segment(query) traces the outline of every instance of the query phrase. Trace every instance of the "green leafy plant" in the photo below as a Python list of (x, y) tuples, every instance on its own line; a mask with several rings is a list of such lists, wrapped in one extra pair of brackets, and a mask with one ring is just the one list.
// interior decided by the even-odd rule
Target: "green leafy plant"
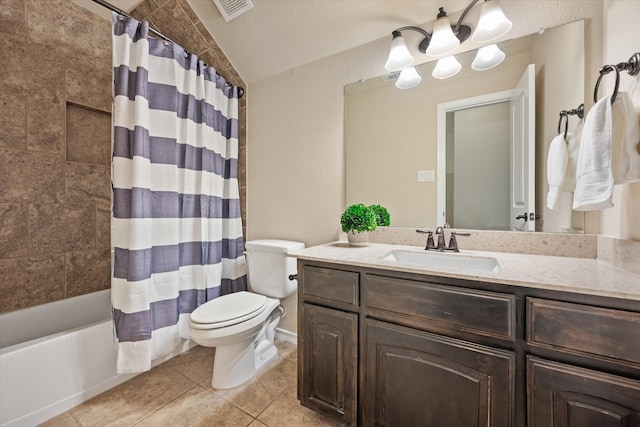
[(363, 204), (355, 204), (348, 206), (342, 215), (340, 220), (342, 228), (342, 231), (347, 232), (351, 231), (357, 233), (372, 231), (376, 229), (376, 215), (370, 208)]
[(368, 208), (373, 211), (376, 217), (377, 226), (389, 226), (391, 222), (390, 221), (390, 215), (387, 209), (380, 205), (372, 205)]

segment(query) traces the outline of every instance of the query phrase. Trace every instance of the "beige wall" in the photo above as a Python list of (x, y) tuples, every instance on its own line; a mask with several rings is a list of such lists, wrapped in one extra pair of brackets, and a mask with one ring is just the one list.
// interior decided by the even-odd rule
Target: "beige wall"
[[(635, 52), (640, 51), (639, 39), (640, 41), (640, 26), (637, 21), (640, 16), (640, 2), (635, 0), (605, 0), (604, 5), (604, 35), (603, 64), (616, 64), (627, 60)], [(632, 184), (618, 185), (614, 187), (614, 208), (602, 211), (602, 234), (640, 241), (640, 181)], [(640, 111), (640, 76), (633, 77), (624, 72), (620, 76), (620, 89), (628, 92), (632, 97), (636, 110)], [(608, 75), (603, 80), (600, 90), (599, 96), (612, 92), (615, 80), (612, 75)], [(593, 90), (587, 95), (591, 100)]]
[[(339, 218), (345, 206), (345, 179), (343, 129), (343, 89), (346, 84), (386, 73), (383, 66), (388, 52), (389, 39), (384, 38), (365, 45), (306, 65), (251, 85), (251, 95), (248, 100), (248, 201), (247, 239), (268, 237), (294, 239), (312, 245), (336, 240), (339, 227)], [(529, 34), (543, 27), (551, 26), (586, 18), (587, 49), (596, 50), (599, 54), (587, 54), (587, 68), (596, 71), (586, 75), (589, 81), (600, 66), (602, 1), (564, 0), (534, 2), (515, 0), (502, 0), (503, 8), (514, 24), (508, 38)], [(475, 7), (469, 20), (478, 19)]]
[[(389, 38), (384, 38), (354, 49), (305, 65), (251, 85), (248, 101), (248, 149), (247, 239), (267, 238), (283, 238), (302, 241), (309, 246), (335, 240), (339, 229), (339, 218), (345, 206), (345, 179), (343, 129), (343, 89), (346, 84), (385, 73), (383, 65), (388, 54)], [(601, 61), (603, 0), (549, 0), (541, 1), (501, 0), (502, 7), (514, 24), (508, 38), (530, 34), (543, 27), (549, 27), (586, 18), (587, 50), (587, 81), (593, 82)], [(290, 314), (280, 325), (285, 329), (296, 332), (295, 296), (285, 302)], [(475, 6), (468, 20), (476, 20), (479, 12)], [(459, 14), (450, 14), (456, 20)]]

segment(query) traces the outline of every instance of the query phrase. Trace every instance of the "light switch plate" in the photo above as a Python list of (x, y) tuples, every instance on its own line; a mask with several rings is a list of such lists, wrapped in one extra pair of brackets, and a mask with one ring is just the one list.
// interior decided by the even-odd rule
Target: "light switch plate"
[(418, 182), (430, 182), (434, 181), (434, 170), (419, 170), (417, 174)]

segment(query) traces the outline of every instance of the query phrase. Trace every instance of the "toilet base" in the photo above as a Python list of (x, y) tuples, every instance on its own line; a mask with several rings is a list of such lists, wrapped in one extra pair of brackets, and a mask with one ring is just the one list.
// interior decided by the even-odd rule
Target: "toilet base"
[(244, 383), (254, 376), (255, 372), (255, 354), (253, 350), (252, 340), (247, 343), (244, 341), (225, 346), (217, 347), (215, 351), (212, 381), (211, 384), (214, 389), (226, 389), (235, 387)]
[(251, 379), (265, 365), (277, 357), (277, 349), (274, 343), (275, 331), (283, 311), (276, 308), (270, 315), (256, 337), (243, 340), (232, 344), (216, 347), (214, 359), (213, 373), (211, 385), (215, 389), (227, 389), (239, 386)]

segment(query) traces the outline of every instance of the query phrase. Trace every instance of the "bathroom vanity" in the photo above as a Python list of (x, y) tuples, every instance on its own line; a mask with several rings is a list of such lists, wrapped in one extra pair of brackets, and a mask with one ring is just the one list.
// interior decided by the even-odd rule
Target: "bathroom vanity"
[[(412, 262), (389, 261), (387, 254), (399, 246), (374, 243), (365, 248), (350, 248), (344, 241), (310, 248), (294, 253), (298, 260), (298, 397), (303, 405), (350, 425), (429, 426), (640, 426), (640, 275), (620, 270), (593, 259), (491, 253), (503, 271), (483, 271), (461, 268), (428, 267)], [(465, 256), (488, 255), (468, 252)], [(419, 247), (403, 248), (419, 252)]]

